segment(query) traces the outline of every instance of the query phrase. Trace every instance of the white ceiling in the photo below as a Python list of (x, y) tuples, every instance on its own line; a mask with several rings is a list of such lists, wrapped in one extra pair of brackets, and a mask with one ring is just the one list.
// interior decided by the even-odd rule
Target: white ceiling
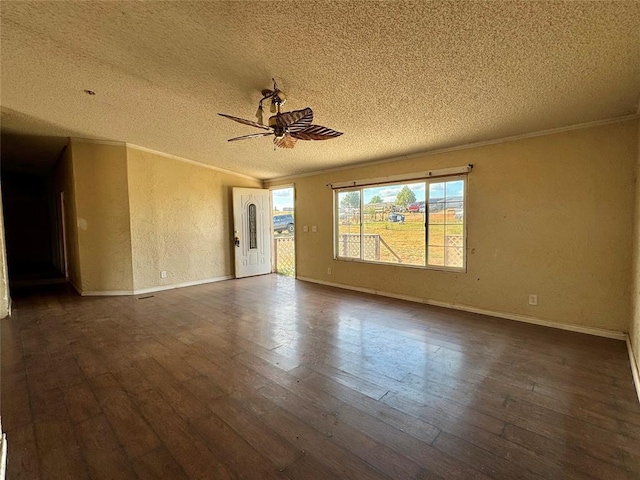
[[(472, 2), (344, 1), (340, 0), (193, 2), (35, 2), (1, 1), (2, 121), (3, 141), (15, 134), (74, 136), (126, 142), (264, 179), (273, 178), (633, 114), (637, 112), (640, 89), (640, 2)], [(315, 116), (314, 122), (346, 133), (339, 138), (320, 142), (299, 142), (293, 150), (274, 150), (269, 137), (229, 143), (225, 139), (258, 131), (217, 116), (217, 111), (254, 120), (261, 89), (271, 87), (271, 76), (288, 95), (287, 110), (312, 106)], [(97, 92), (94, 97), (84, 93), (85, 88)]]

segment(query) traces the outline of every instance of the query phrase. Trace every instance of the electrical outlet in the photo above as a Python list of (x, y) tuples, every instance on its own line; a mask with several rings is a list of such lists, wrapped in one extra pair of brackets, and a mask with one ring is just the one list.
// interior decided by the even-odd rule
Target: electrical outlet
[(538, 304), (538, 299), (537, 295), (531, 294), (530, 293), (528, 301), (529, 305), (533, 306), (537, 306)]
[(309, 227), (306, 225), (304, 225), (303, 228), (303, 232), (307, 232), (309, 231)]
[(161, 278), (167, 278), (167, 271), (161, 271), (160, 274)]
[(312, 227), (312, 232), (315, 233), (317, 232), (317, 227), (318, 226), (314, 225)]
[(327, 268), (327, 274), (330, 275), (332, 274), (332, 272), (331, 268)]

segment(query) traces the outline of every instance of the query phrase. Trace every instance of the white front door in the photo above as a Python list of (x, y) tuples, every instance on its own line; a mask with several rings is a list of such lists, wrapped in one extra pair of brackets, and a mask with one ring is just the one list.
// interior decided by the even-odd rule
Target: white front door
[(235, 245), (235, 274), (237, 278), (271, 273), (271, 233), (270, 190), (243, 188), (233, 188), (234, 239)]

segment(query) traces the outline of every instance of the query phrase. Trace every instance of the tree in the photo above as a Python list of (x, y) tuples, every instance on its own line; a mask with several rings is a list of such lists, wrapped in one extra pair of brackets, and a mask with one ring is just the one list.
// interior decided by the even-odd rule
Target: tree
[(398, 193), (396, 201), (396, 205), (406, 207), (416, 201), (416, 197), (413, 191), (409, 187), (405, 185), (399, 193)]
[(383, 200), (382, 199), (379, 195), (374, 195), (371, 199), (369, 203), (372, 204), (382, 203)]
[(342, 199), (339, 205), (343, 208), (353, 207), (354, 208), (360, 206), (360, 196), (359, 192), (348, 192)]

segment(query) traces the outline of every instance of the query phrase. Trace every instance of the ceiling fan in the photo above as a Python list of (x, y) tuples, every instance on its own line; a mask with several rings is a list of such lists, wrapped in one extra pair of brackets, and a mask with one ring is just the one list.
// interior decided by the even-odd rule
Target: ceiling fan
[[(309, 107), (299, 110), (281, 113), (281, 107), (286, 101), (286, 96), (277, 86), (273, 78), (273, 90), (266, 89), (261, 92), (263, 96), (259, 103), (257, 114), (258, 122), (256, 122), (225, 114), (219, 113), (219, 115), (237, 122), (259, 128), (267, 132), (258, 133), (231, 138), (227, 141), (234, 141), (274, 135), (273, 142), (275, 146), (283, 148), (293, 148), (298, 140), (325, 140), (339, 136), (343, 133), (318, 125), (313, 125), (313, 111)], [(268, 126), (263, 124), (263, 101), (271, 99), (271, 112), (277, 114), (270, 117)]]

